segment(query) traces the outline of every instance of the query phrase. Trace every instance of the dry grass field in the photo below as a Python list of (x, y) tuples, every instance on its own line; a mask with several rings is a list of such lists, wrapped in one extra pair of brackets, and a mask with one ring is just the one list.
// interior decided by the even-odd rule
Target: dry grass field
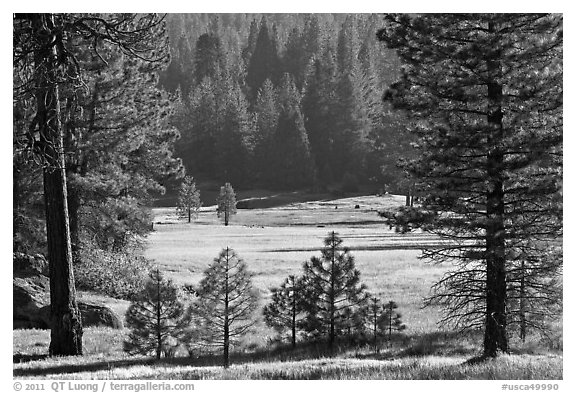
[[(85, 328), (85, 356), (78, 358), (45, 359), (49, 340), (49, 331), (14, 330), (14, 376), (18, 378), (109, 379), (428, 379), (562, 379), (561, 325), (554, 345), (544, 344), (534, 337), (524, 344), (513, 341), (513, 354), (482, 364), (470, 364), (466, 361), (480, 353), (482, 338), (479, 334), (462, 335), (436, 325), (441, 311), (435, 308), (422, 308), (422, 298), (429, 294), (430, 287), (450, 267), (430, 265), (418, 258), (420, 245), (437, 243), (438, 239), (422, 233), (400, 235), (388, 228), (377, 214), (378, 210), (401, 205), (404, 197), (387, 195), (292, 203), (282, 206), (258, 209), (240, 209), (227, 227), (217, 218), (214, 205), (202, 208), (198, 218), (191, 224), (177, 219), (174, 208), (159, 208), (155, 210), (154, 231), (148, 236), (145, 254), (178, 284), (197, 284), (203, 271), (223, 247), (231, 247), (246, 261), (254, 276), (253, 280), (261, 295), (263, 304), (268, 301), (271, 286), (279, 285), (288, 274), (300, 274), (302, 263), (318, 253), (323, 240), (330, 231), (338, 232), (355, 258), (362, 280), (371, 292), (386, 300), (396, 300), (407, 328), (392, 344), (377, 353), (370, 347), (341, 347), (330, 353), (316, 345), (304, 345), (296, 350), (269, 346), (274, 333), (261, 321), (239, 347), (234, 348), (229, 370), (219, 368), (219, 357), (205, 355), (194, 358), (182, 357), (157, 362), (143, 357), (129, 357), (122, 352), (122, 341), (128, 332), (101, 328)], [(102, 300), (123, 315), (129, 303), (81, 292), (80, 296)]]

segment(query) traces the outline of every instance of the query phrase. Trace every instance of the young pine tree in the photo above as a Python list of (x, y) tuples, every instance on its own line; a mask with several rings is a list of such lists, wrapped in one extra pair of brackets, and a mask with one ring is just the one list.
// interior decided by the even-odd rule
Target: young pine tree
[(399, 307), (394, 301), (390, 301), (383, 305), (383, 312), (381, 315), (379, 322), (381, 328), (384, 332), (388, 331), (388, 341), (391, 342), (392, 331), (396, 331), (399, 332), (406, 329), (406, 325), (403, 324), (401, 319), (402, 315), (395, 310)]
[(274, 329), (281, 334), (288, 328), (291, 332), (291, 340), (292, 348), (296, 348), (296, 342), (297, 330), (302, 320), (302, 314), (305, 310), (306, 289), (302, 279), (291, 274), (281, 285), (280, 287), (272, 288), (272, 298), (270, 303), (266, 305), (263, 311), (266, 324)]
[(223, 217), (225, 226), (229, 225), (230, 216), (236, 213), (236, 196), (234, 191), (230, 183), (225, 183), (225, 185), (221, 187), (219, 195), (217, 199), (217, 213), (218, 217)]
[(192, 306), (191, 311), (195, 324), (200, 331), (199, 335), (204, 344), (220, 347), (223, 351), (223, 365), (226, 369), (229, 365), (229, 355), (230, 345), (236, 343), (254, 324), (253, 314), (258, 304), (258, 295), (252, 285), (251, 274), (247, 269), (246, 264), (230, 247), (222, 250), (218, 257), (214, 261), (204, 272), (204, 277), (196, 290), (197, 298)]
[(366, 300), (365, 285), (360, 284), (360, 273), (355, 267), (354, 259), (347, 248), (342, 248), (342, 240), (335, 232), (331, 232), (324, 240), (325, 247), (321, 250), (322, 255), (320, 258), (312, 257), (310, 261), (304, 263), (304, 279), (310, 292), (306, 301), (307, 312), (306, 329), (312, 333), (321, 334), (327, 334), (329, 345), (332, 346), (338, 333), (347, 329), (347, 321), (353, 313), (358, 312)]
[(178, 200), (177, 213), (179, 217), (188, 219), (188, 223), (190, 223), (192, 217), (197, 217), (198, 211), (202, 204), (200, 197), (200, 191), (196, 189), (196, 185), (192, 176), (186, 176), (183, 181), (180, 188)]
[(311, 155), (309, 142), (301, 109), (301, 98), (291, 75), (285, 74), (278, 90), (278, 113), (277, 126), (272, 140), (271, 147), (273, 153), (270, 165), (274, 173), (275, 186), (279, 188), (294, 188), (311, 185), (313, 179), (314, 169), (314, 162)]
[(131, 304), (126, 313), (126, 324), (131, 330), (128, 338), (124, 343), (124, 350), (131, 354), (141, 354), (148, 355), (155, 352), (156, 359), (160, 359), (162, 353), (170, 339), (178, 339), (183, 332), (188, 323), (183, 315), (184, 307), (178, 298), (178, 290), (171, 280), (166, 279), (157, 267), (150, 272), (150, 278), (146, 283), (138, 299)]
[(368, 329), (372, 332), (373, 344), (375, 348), (377, 345), (378, 339), (382, 334), (381, 326), (382, 328), (383, 310), (384, 307), (380, 299), (375, 296), (370, 296), (368, 301), (365, 307), (365, 319)]

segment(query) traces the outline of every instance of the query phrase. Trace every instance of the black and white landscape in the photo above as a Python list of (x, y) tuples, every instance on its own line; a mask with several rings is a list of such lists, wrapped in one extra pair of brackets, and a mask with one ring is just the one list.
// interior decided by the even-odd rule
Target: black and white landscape
[(559, 380), (563, 378), (563, 252), (563, 15), (553, 14), (13, 14), (13, 374), (15, 378), (76, 379), (442, 379)]

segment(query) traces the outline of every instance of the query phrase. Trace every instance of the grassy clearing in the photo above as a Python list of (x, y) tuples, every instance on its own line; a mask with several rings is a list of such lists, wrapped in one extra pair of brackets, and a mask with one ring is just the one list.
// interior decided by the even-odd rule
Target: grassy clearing
[[(225, 227), (217, 218), (213, 207), (204, 207), (197, 220), (190, 224), (178, 221), (174, 209), (164, 208), (156, 209), (155, 230), (148, 238), (149, 246), (145, 255), (157, 263), (175, 282), (196, 284), (201, 278), (203, 271), (223, 247), (228, 246), (236, 250), (255, 274), (254, 283), (261, 293), (264, 303), (269, 298), (271, 287), (278, 285), (290, 274), (300, 274), (303, 262), (317, 254), (328, 232), (334, 230), (342, 237), (346, 246), (351, 248), (364, 283), (368, 286), (370, 291), (386, 300), (396, 299), (402, 311), (405, 322), (412, 331), (433, 330), (438, 317), (438, 310), (432, 308), (421, 310), (422, 298), (428, 295), (430, 286), (445, 272), (446, 267), (429, 265), (418, 259), (419, 250), (411, 249), (410, 245), (438, 241), (432, 237), (422, 234), (398, 234), (388, 228), (376, 213), (379, 209), (397, 206), (403, 203), (403, 198), (388, 195), (381, 197), (372, 196), (346, 198), (337, 200), (296, 203), (268, 209), (239, 210), (229, 226)], [(274, 334), (261, 323), (259, 330), (245, 341), (252, 345), (265, 345), (267, 338)]]
[[(438, 242), (432, 237), (419, 233), (402, 235), (390, 230), (376, 214), (377, 210), (402, 204), (403, 197), (386, 196), (382, 197), (361, 197), (290, 204), (268, 209), (239, 210), (228, 228), (218, 221), (214, 207), (203, 207), (197, 222), (189, 224), (178, 220), (173, 208), (156, 208), (155, 230), (149, 237), (145, 255), (153, 260), (177, 283), (198, 284), (203, 271), (224, 246), (233, 247), (247, 263), (254, 275), (254, 283), (262, 296), (262, 305), (269, 300), (270, 287), (279, 285), (288, 274), (300, 274), (302, 263), (318, 253), (323, 240), (329, 231), (335, 230), (352, 250), (363, 282), (367, 284), (370, 291), (386, 300), (396, 300), (408, 329), (388, 346), (384, 345), (378, 352), (368, 344), (358, 347), (342, 346), (329, 353), (323, 345), (313, 344), (301, 345), (296, 350), (269, 345), (276, 334), (264, 324), (261, 317), (255, 328), (232, 353), (230, 370), (220, 369), (220, 355), (201, 354), (189, 359), (182, 351), (179, 358), (157, 362), (149, 358), (129, 357), (122, 352), (122, 343), (128, 331), (99, 328), (86, 328), (84, 335), (85, 357), (47, 358), (50, 331), (14, 330), (14, 376), (19, 378), (106, 379), (548, 379), (562, 379), (562, 325), (558, 325), (558, 333), (552, 343), (543, 343), (536, 336), (524, 345), (513, 339), (513, 354), (480, 364), (469, 364), (465, 361), (476, 356), (481, 352), (482, 337), (479, 333), (462, 334), (439, 330), (437, 323), (441, 310), (434, 308), (421, 309), (422, 298), (428, 295), (430, 287), (450, 267), (428, 265), (418, 258), (420, 253), (412, 246)], [(105, 302), (123, 317), (129, 303), (81, 291), (79, 297)]]

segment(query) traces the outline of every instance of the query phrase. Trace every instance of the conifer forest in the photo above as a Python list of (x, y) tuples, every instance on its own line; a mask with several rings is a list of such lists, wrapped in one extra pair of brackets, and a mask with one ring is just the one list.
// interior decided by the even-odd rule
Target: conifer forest
[(13, 14), (13, 374), (15, 379), (145, 380), (234, 379), (454, 379), (543, 380), (535, 390), (556, 390), (563, 377), (563, 14), (295, 14), (21, 14)]

